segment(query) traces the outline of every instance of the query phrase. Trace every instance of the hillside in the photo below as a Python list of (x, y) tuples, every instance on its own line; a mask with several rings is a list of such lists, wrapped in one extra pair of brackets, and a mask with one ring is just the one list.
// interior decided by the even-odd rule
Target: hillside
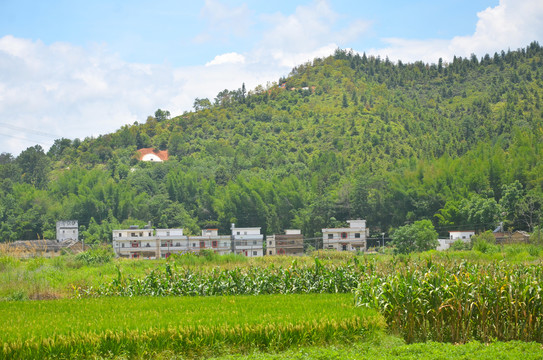
[[(442, 235), (451, 229), (491, 229), (503, 220), (508, 228), (531, 231), (543, 221), (543, 48), (534, 42), (524, 49), (471, 58), (456, 58), (451, 62), (402, 64), (339, 50), (332, 56), (302, 64), (272, 86), (222, 91), (213, 99), (195, 99), (194, 110), (170, 119), (169, 112), (160, 110), (141, 124), (126, 125), (114, 133), (82, 140), (58, 139), (47, 154), (38, 146), (29, 148), (15, 158), (8, 154), (0, 155), (0, 241), (54, 237), (56, 219), (78, 219), (87, 242), (110, 239), (112, 227), (150, 221), (157, 227), (184, 227), (187, 233), (198, 233), (201, 227), (218, 227), (225, 234), (233, 221), (240, 226), (260, 226), (267, 235), (289, 228), (300, 228), (307, 237), (319, 236), (320, 229), (337, 225), (351, 218), (365, 218), (373, 232), (380, 234), (411, 221), (430, 218)], [(169, 151), (169, 161), (162, 163), (139, 163), (136, 150), (149, 147)]]

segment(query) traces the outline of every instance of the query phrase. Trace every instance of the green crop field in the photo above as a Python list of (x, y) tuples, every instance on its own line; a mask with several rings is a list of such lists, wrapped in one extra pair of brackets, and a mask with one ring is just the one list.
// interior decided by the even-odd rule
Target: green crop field
[(135, 355), (137, 354), (171, 350), (189, 357), (194, 357), (214, 353), (247, 351), (251, 349), (283, 350), (294, 346), (352, 342), (370, 339), (384, 330), (385, 323), (382, 317), (375, 311), (354, 306), (352, 295), (290, 295), (202, 297), (162, 297), (108, 298), (27, 302), (0, 302), (0, 314), (2, 330), (0, 338), (4, 345), (0, 354), (0, 358), (43, 358)]
[(528, 359), (543, 358), (541, 347), (543, 340), (543, 267), (540, 256), (528, 246), (510, 246), (493, 253), (467, 252), (425, 253), (408, 256), (355, 256), (349, 253), (322, 252), (303, 258), (276, 257), (252, 258), (190, 255), (155, 261), (101, 259), (90, 252), (81, 256), (67, 255), (52, 259), (19, 259), (5, 255), (0, 257), (0, 341), (0, 358), (94, 358), (98, 359), (159, 358), (165, 359), (250, 357), (254, 359), (321, 358), (347, 359), (425, 358), (518, 358), (519, 353), (530, 352)]

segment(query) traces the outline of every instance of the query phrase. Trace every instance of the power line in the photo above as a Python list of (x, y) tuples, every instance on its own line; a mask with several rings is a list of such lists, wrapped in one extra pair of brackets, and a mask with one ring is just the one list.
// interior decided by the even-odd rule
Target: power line
[(0, 127), (7, 128), (13, 130), (19, 131), (25, 133), (40, 136), (55, 139), (61, 138), (56, 134), (54, 134), (42, 131), (14, 125), (1, 122), (0, 123)]
[(23, 137), (9, 134), (1, 133), (0, 132), (0, 136), (3, 136), (12, 138), (25, 141), (30, 143), (37, 144), (45, 146), (49, 146), (53, 145), (53, 144), (49, 142), (39, 141), (34, 139), (28, 138)]

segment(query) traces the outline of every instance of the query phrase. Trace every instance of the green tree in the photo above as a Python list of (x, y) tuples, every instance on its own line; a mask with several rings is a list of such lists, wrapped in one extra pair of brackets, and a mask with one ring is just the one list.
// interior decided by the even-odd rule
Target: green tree
[(40, 145), (36, 145), (26, 149), (17, 157), (16, 161), (22, 171), (22, 180), (27, 183), (35, 186), (38, 188), (44, 187), (47, 182), (47, 175), (49, 171), (49, 160)]
[(430, 220), (420, 220), (412, 224), (403, 226), (395, 230), (392, 235), (392, 239), (398, 253), (406, 254), (412, 252), (419, 252), (434, 249), (438, 246), (438, 234)]

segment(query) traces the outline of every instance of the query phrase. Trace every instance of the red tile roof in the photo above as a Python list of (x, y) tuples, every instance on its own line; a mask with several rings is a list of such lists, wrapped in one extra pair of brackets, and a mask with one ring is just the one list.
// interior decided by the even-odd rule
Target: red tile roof
[(144, 156), (149, 154), (153, 154), (160, 158), (163, 162), (168, 160), (168, 151), (166, 150), (161, 151), (157, 149), (149, 148), (143, 148), (138, 150), (137, 150), (139, 154), (139, 160), (142, 160)]

